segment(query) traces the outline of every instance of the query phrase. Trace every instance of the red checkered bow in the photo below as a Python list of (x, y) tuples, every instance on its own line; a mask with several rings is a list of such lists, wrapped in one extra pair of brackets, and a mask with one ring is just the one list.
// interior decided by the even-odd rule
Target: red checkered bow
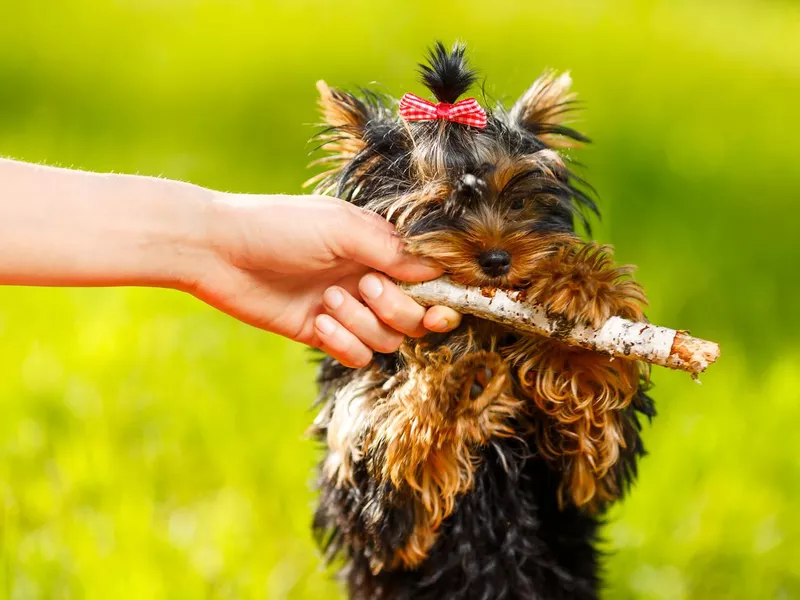
[(484, 110), (474, 98), (468, 98), (452, 104), (442, 102), (434, 104), (411, 93), (405, 93), (400, 101), (399, 110), (401, 117), (408, 121), (427, 121), (440, 119), (463, 124), (481, 129), (486, 128), (486, 114)]

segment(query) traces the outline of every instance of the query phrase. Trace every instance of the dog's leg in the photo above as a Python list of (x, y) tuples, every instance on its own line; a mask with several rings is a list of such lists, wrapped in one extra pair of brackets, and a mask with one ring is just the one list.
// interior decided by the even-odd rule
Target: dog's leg
[[(537, 441), (541, 452), (564, 471), (560, 501), (570, 501), (578, 506), (599, 507), (620, 495), (635, 472), (635, 460), (643, 451), (638, 433), (639, 426), (635, 411), (652, 414), (652, 403), (644, 393), (648, 374), (647, 365), (634, 361), (615, 359), (600, 353), (568, 347), (552, 339), (537, 338), (526, 342), (516, 351), (521, 386), (546, 418), (539, 420), (540, 428)], [(608, 249), (592, 244), (577, 243), (562, 248), (536, 269), (528, 297), (572, 322), (584, 322), (599, 326), (612, 315), (638, 320), (644, 319), (641, 306), (646, 300), (641, 287), (629, 278), (631, 267), (614, 267)]]
[(376, 412), (376, 426), (368, 443), (375, 475), (381, 482), (388, 482), (399, 492), (410, 492), (414, 500), (415, 526), (406, 544), (395, 550), (392, 567), (414, 568), (425, 558), (436, 539), (442, 523), (453, 511), (458, 497), (472, 488), (476, 463), (476, 450), (494, 436), (512, 435), (510, 422), (522, 404), (510, 395), (511, 377), (507, 366), (498, 354), (484, 351), (471, 352), (454, 361), (449, 347), (437, 350), (423, 349), (412, 354), (419, 359), (416, 363), (408, 357), (409, 372), (406, 380), (382, 401)]
[(315, 425), (316, 436), (327, 444), (328, 452), (321, 466), (320, 482), (321, 496), (315, 528), (326, 541), (332, 556), (345, 548), (369, 566), (371, 572), (415, 568), (424, 560), (437, 538), (443, 520), (453, 512), (457, 497), (471, 489), (476, 465), (476, 449), (494, 436), (512, 435), (510, 422), (523, 403), (510, 395), (511, 376), (500, 355), (484, 351), (470, 352), (455, 361), (450, 347), (418, 348), (414, 341), (404, 349), (403, 368), (391, 375), (374, 368), (350, 373), (334, 385)]
[(389, 564), (396, 548), (406, 543), (414, 528), (414, 504), (410, 494), (399, 493), (389, 482), (383, 482), (375, 476), (374, 452), (370, 452), (367, 442), (376, 427), (377, 406), (385, 399), (393, 385), (392, 381), (403, 376), (401, 370), (382, 368), (377, 365), (357, 370), (345, 369), (331, 358), (323, 360), (320, 379), (322, 383), (322, 407), (310, 432), (326, 446), (326, 453), (320, 465), (318, 480), (320, 496), (314, 519), (314, 530), (330, 561), (339, 555), (350, 558), (348, 569), (352, 586), (357, 578), (362, 588), (371, 582), (371, 574), (379, 571)]

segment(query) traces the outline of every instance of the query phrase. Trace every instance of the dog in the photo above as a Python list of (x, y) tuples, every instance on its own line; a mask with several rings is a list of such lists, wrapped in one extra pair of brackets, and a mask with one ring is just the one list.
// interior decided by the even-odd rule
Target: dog
[[(605, 509), (624, 494), (635, 477), (643, 449), (640, 418), (654, 416), (647, 365), (565, 345), (555, 338), (521, 335), (504, 326), (467, 316), (454, 332), (407, 340), (396, 354), (377, 354), (369, 367), (349, 370), (328, 357), (320, 363), (318, 410), (311, 432), (326, 448), (319, 470), (319, 502), (312, 526), (328, 560), (345, 562), (341, 572), (353, 600), (445, 599), (594, 599), (601, 589), (598, 532)], [(335, 195), (393, 222), (411, 252), (436, 261), (454, 281), (466, 285), (517, 290), (571, 327), (578, 322), (599, 326), (613, 315), (644, 321), (645, 292), (631, 277), (632, 267), (614, 265), (609, 247), (582, 240), (575, 232), (597, 209), (591, 188), (573, 172), (565, 152), (589, 140), (568, 125), (576, 104), (568, 76), (545, 71), (509, 110), (499, 105), (487, 112), (475, 99), (457, 101), (478, 79), (466, 60), (464, 46), (435, 44), (421, 70), (422, 82), (436, 98), (436, 104), (407, 93), (399, 103), (373, 91), (350, 93), (319, 84), (321, 109), (326, 127), (318, 136), (327, 154), (315, 183), (318, 193)]]

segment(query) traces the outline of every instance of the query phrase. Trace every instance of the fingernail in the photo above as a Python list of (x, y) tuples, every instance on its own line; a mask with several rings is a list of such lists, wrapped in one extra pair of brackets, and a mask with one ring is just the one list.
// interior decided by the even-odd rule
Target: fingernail
[(374, 275), (367, 275), (360, 281), (359, 289), (364, 296), (369, 299), (377, 299), (382, 293), (383, 289), (383, 285), (380, 279)]
[(437, 322), (435, 327), (435, 331), (444, 331), (450, 328), (450, 324), (449, 320), (445, 318)]
[(344, 301), (344, 297), (341, 291), (336, 288), (329, 288), (323, 295), (323, 303), (328, 309), (332, 310), (336, 310), (342, 305)]
[(322, 334), (327, 335), (331, 335), (335, 330), (335, 324), (334, 320), (330, 317), (326, 315), (320, 315), (316, 320), (316, 327)]

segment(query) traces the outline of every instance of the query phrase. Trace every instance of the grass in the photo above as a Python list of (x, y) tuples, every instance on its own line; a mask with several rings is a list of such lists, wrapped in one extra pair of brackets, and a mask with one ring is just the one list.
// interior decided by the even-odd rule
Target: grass
[[(394, 94), (419, 90), (412, 67), (433, 39), (465, 39), (493, 97), (512, 101), (546, 65), (570, 70), (587, 107), (581, 125), (596, 142), (580, 155), (605, 211), (594, 237), (614, 244), (621, 260), (635, 262), (651, 300), (650, 318), (722, 342), (723, 358), (697, 385), (684, 375), (660, 370), (655, 375), (659, 416), (645, 434), (651, 454), (643, 463), (639, 485), (628, 500), (613, 510), (607, 528), (607, 599), (800, 598), (800, 523), (795, 506), (800, 493), (800, 445), (792, 427), (800, 418), (800, 285), (796, 277), (800, 179), (796, 100), (800, 91), (800, 9), (792, 2), (617, 2), (511, 3), (494, 7), (468, 0), (456, 15), (447, 1), (431, 16), (428, 3), (304, 2), (101, 0), (4, 4), (0, 30), (0, 155), (87, 169), (162, 175), (233, 191), (298, 193), (314, 121), (315, 79), (349, 87), (376, 81)], [(313, 368), (304, 349), (246, 327), (185, 296), (162, 290), (64, 290), (4, 289), (0, 295), (0, 404), (0, 597), (23, 599), (338, 598), (310, 539), (311, 476), (317, 450), (302, 434), (312, 418)]]

